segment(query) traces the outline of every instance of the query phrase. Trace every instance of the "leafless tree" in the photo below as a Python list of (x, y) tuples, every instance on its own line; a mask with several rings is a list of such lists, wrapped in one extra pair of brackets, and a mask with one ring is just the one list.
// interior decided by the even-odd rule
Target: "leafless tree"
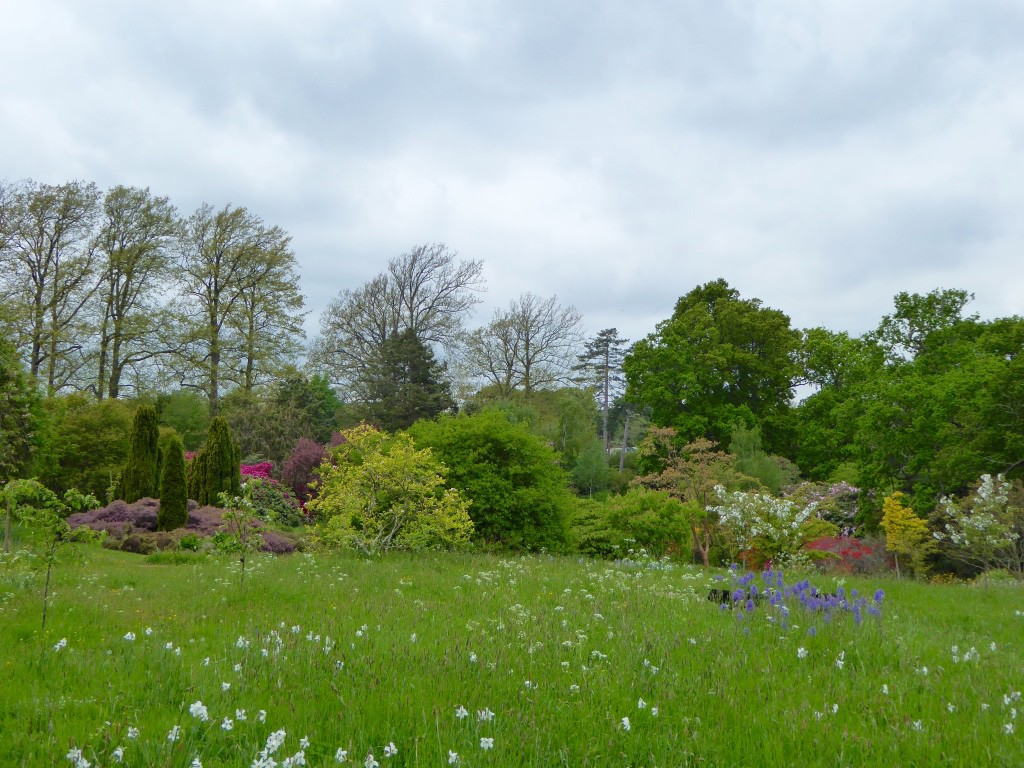
[(361, 376), (376, 360), (382, 346), (387, 339), (410, 330), (425, 344), (439, 346), (448, 354), (454, 350), (462, 337), (465, 317), (480, 300), (477, 295), (484, 288), (481, 261), (459, 261), (455, 253), (442, 244), (421, 245), (390, 261), (386, 269), (356, 291), (345, 290), (330, 304), (321, 317), (321, 331), (312, 348), (311, 362), (326, 373), (332, 381), (357, 396)]
[(581, 315), (573, 308), (559, 305), (556, 297), (543, 299), (531, 293), (525, 293), (517, 300), (512, 301), (507, 309), (497, 311), (489, 324), (471, 333), (467, 342), (466, 360), (469, 370), (497, 388), (505, 396), (518, 389), (528, 395), (536, 390), (570, 383), (583, 339)]

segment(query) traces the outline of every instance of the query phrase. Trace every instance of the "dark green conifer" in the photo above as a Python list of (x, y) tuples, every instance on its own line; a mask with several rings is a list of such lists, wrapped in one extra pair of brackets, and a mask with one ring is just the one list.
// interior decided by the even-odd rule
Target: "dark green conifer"
[(182, 527), (186, 524), (188, 515), (187, 509), (188, 501), (186, 490), (186, 480), (184, 450), (181, 438), (175, 433), (165, 439), (162, 454), (162, 470), (160, 486), (160, 505), (158, 515), (158, 530), (171, 530)]
[(144, 497), (157, 497), (159, 485), (158, 466), (158, 445), (159, 433), (155, 407), (151, 405), (141, 405), (136, 412), (133, 423), (128, 458), (121, 475), (120, 486), (124, 500), (130, 503)]
[(232, 496), (240, 495), (240, 447), (231, 437), (229, 426), (223, 417), (215, 417), (210, 424), (206, 443), (194, 459), (190, 468), (189, 479), (189, 495), (202, 505), (217, 505), (219, 492), (225, 492)]

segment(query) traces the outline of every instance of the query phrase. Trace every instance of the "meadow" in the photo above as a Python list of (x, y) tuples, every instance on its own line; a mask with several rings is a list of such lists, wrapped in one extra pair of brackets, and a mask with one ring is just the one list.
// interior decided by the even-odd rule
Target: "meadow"
[[(0, 765), (5, 766), (379, 766), (994, 766), (1024, 766), (1024, 701), (1024, 590), (1017, 586), (927, 585), (904, 580), (783, 574), (745, 576), (744, 599), (729, 609), (707, 600), (709, 589), (734, 589), (741, 575), (636, 558), (616, 563), (541, 555), (508, 557), (473, 554), (395, 554), (373, 559), (339, 555), (258, 556), (241, 584), (237, 560), (174, 552), (149, 557), (79, 546), (80, 559), (57, 566), (45, 637), (40, 634), (43, 576), (21, 557), (0, 565)], [(838, 596), (829, 610), (811, 607), (810, 586)]]

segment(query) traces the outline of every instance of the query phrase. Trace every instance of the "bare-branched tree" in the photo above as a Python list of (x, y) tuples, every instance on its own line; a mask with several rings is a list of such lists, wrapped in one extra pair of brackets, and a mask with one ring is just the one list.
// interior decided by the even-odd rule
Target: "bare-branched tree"
[(484, 288), (481, 261), (459, 261), (455, 253), (442, 244), (429, 244), (416, 247), (407, 253), (392, 259), (385, 270), (357, 290), (345, 290), (330, 304), (321, 317), (321, 332), (311, 350), (311, 362), (351, 396), (361, 398), (360, 388), (366, 373), (378, 360), (381, 348), (388, 339), (410, 330), (422, 343), (439, 347), (449, 354), (457, 347), (462, 337), (465, 317), (480, 300), (478, 295)]
[(472, 332), (468, 337), (465, 361), (468, 370), (497, 388), (505, 397), (518, 389), (530, 395), (533, 391), (570, 383), (583, 340), (581, 315), (573, 308), (559, 305), (556, 297), (543, 299), (531, 293), (525, 293), (517, 300), (512, 301), (507, 310), (498, 310), (488, 325)]

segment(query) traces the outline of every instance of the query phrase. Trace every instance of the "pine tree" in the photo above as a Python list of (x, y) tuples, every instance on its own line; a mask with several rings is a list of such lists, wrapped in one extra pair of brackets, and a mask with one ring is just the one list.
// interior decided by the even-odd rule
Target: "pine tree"
[(609, 328), (601, 331), (592, 339), (587, 341), (584, 354), (578, 356), (579, 363), (575, 370), (582, 372), (581, 381), (595, 387), (602, 412), (602, 436), (605, 453), (609, 453), (609, 412), (611, 404), (623, 383), (622, 367), (628, 339), (619, 338), (617, 328)]
[(120, 483), (123, 499), (127, 502), (132, 503), (144, 497), (157, 497), (159, 485), (158, 466), (158, 446), (159, 434), (155, 407), (151, 405), (141, 405), (136, 412), (133, 423), (128, 458), (123, 470)]
[(188, 499), (186, 491), (186, 482), (184, 450), (181, 438), (176, 433), (170, 435), (165, 442), (162, 457), (162, 471), (160, 485), (160, 505), (158, 515), (158, 530), (172, 530), (186, 525)]

